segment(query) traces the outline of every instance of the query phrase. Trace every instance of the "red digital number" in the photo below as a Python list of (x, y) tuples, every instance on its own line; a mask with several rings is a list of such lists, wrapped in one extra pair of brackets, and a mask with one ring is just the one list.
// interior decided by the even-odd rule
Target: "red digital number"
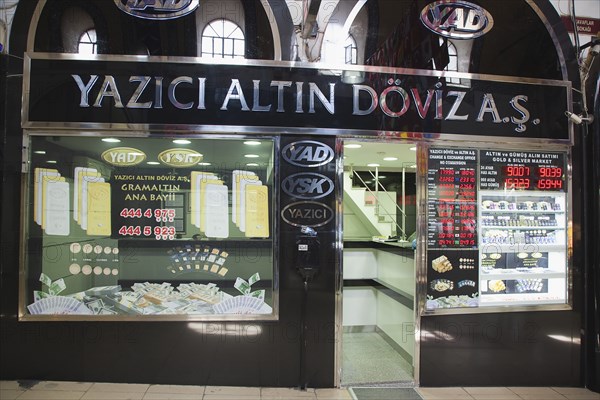
[(530, 169), (529, 167), (521, 166), (505, 166), (504, 168), (503, 166), (503, 171), (504, 175), (512, 177), (525, 177), (530, 175)]
[(558, 167), (539, 167), (538, 169), (538, 173), (540, 178), (561, 178), (562, 176), (562, 168)]
[(562, 189), (563, 185), (563, 183), (562, 179), (540, 179), (537, 183), (537, 188), (543, 190)]
[(530, 179), (526, 178), (507, 178), (506, 177), (504, 186), (508, 189), (528, 189), (530, 186)]

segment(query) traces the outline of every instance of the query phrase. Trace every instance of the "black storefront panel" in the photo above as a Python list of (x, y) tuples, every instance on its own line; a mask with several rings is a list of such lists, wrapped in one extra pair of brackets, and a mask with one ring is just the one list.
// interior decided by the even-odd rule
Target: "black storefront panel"
[(569, 96), (567, 83), (556, 81), (521, 82), (500, 77), (465, 78), (465, 85), (457, 87), (447, 84), (439, 74), (421, 70), (364, 71), (363, 84), (347, 84), (342, 81), (343, 72), (314, 68), (298, 68), (290, 63), (265, 62), (246, 65), (218, 65), (202, 64), (190, 59), (179, 62), (132, 62), (125, 58), (90, 61), (75, 60), (65, 55), (62, 60), (48, 59), (49, 55), (31, 54), (29, 80), (26, 85), (28, 107), (24, 115), (24, 126), (97, 125), (155, 127), (161, 129), (184, 129), (190, 125), (205, 131), (221, 126), (236, 126), (246, 130), (256, 127), (287, 131), (298, 130), (310, 135), (312, 126), (333, 134), (355, 133), (370, 136), (379, 131), (406, 132), (416, 137), (438, 138), (440, 134), (457, 134), (475, 137), (511, 137), (516, 140), (537, 139), (569, 140), (567, 121), (564, 116)]
[[(153, 60), (141, 63), (125, 56), (122, 60), (98, 57), (99, 61), (76, 61), (66, 55), (60, 61), (32, 54), (32, 80), (25, 79), (24, 127), (38, 134), (40, 129), (106, 129), (105, 134), (121, 129), (147, 132), (175, 132), (192, 128), (196, 132), (294, 132), (294, 138), (282, 136), (280, 149), (303, 140), (320, 142), (337, 152), (333, 140), (301, 135), (359, 135), (413, 138), (431, 140), (534, 141), (536, 146), (556, 139), (567, 147), (570, 143), (569, 127), (563, 112), (570, 108), (570, 83), (469, 75), (467, 88), (451, 89), (433, 72), (400, 69), (365, 69), (365, 82), (360, 87), (342, 83), (316, 68), (303, 69), (287, 64), (205, 65), (196, 60)], [(3, 290), (2, 378), (120, 381), (264, 386), (335, 386), (335, 220), (328, 220), (330, 210), (340, 211), (330, 196), (337, 196), (339, 189), (313, 200), (307, 192), (329, 192), (323, 177), (331, 179), (332, 170), (282, 163), (280, 181), (275, 183), (282, 198), (274, 205), (280, 228), (279, 321), (219, 322), (219, 321), (164, 322), (16, 322), (16, 268), (6, 273), (3, 267), (3, 284), (8, 282), (8, 290)], [(421, 319), (420, 365), (418, 366), (422, 386), (512, 384), (579, 385), (579, 311), (424, 316)], [(522, 64), (485, 56), (490, 49), (476, 46), (473, 71), (483, 72), (492, 65), (492, 71), (521, 71)], [(3, 227), (3, 244), (14, 244), (7, 253), (16, 266), (19, 258), (15, 243), (4, 240), (6, 232), (17, 238), (19, 230)], [(525, 23), (494, 30), (495, 37), (520, 37), (518, 28)], [(20, 203), (17, 194), (4, 195), (4, 209), (17, 209)], [(8, 182), (19, 185), (18, 160), (12, 164)], [(316, 150), (299, 151), (290, 159), (319, 158)], [(8, 93), (13, 104), (20, 104), (20, 88)], [(531, 13), (541, 2), (519, 4)], [(18, 133), (17, 113), (10, 113), (10, 122)], [(11, 141), (17, 155), (22, 138)], [(135, 89), (148, 82), (148, 87), (135, 96)], [(554, 63), (544, 66), (555, 77)], [(318, 256), (303, 253), (318, 247)], [(539, 76), (527, 66), (527, 76)], [(547, 35), (541, 21), (535, 23)], [(499, 17), (500, 11), (489, 7)], [(329, 168), (339, 160), (330, 161)]]

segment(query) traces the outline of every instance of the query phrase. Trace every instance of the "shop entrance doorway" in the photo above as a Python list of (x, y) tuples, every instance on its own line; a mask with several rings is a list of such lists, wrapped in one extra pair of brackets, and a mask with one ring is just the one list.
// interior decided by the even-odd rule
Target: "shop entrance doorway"
[(415, 252), (413, 244), (417, 229), (416, 144), (346, 140), (344, 144), (343, 211), (343, 272), (342, 323), (343, 327), (340, 362), (342, 386), (409, 386), (415, 383)]

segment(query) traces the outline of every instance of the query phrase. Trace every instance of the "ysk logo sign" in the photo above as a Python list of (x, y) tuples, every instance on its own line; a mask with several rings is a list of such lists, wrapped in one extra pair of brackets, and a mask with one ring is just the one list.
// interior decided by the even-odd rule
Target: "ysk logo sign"
[(428, 29), (441, 36), (456, 39), (473, 39), (482, 36), (491, 30), (493, 26), (493, 19), (490, 13), (483, 8), (475, 4), (465, 1), (460, 0), (456, 1), (440, 0), (428, 5), (422, 10), (420, 18), (422, 22)]
[(328, 146), (320, 142), (307, 140), (302, 141), (293, 142), (283, 148), (282, 153), (283, 158), (290, 164), (302, 167), (316, 167), (324, 165), (333, 160), (334, 156), (333, 150)]
[(334, 184), (332, 180), (322, 174), (314, 173), (297, 173), (287, 177), (282, 183), (282, 190), (291, 197), (302, 199), (318, 199), (326, 196), (333, 192), (334, 188)]
[(168, 19), (172, 19), (184, 16), (194, 11), (199, 5), (199, 0), (114, 0), (117, 7), (128, 14), (139, 18), (157, 20)]
[(164, 164), (172, 167), (179, 168), (191, 167), (196, 165), (203, 160), (203, 155), (193, 150), (176, 148), (163, 151), (158, 156), (159, 161)]

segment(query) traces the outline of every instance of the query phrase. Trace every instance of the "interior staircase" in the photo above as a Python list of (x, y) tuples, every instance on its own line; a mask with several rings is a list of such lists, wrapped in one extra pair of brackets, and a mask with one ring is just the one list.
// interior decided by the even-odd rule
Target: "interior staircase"
[(361, 223), (365, 231), (364, 236), (370, 239), (373, 237), (380, 237), (385, 239), (396, 236), (397, 232), (396, 221), (396, 192), (369, 192), (365, 187), (352, 187), (351, 171), (344, 171), (344, 179), (343, 183), (344, 191), (344, 198), (343, 202), (345, 219), (347, 214), (353, 214), (357, 220)]

